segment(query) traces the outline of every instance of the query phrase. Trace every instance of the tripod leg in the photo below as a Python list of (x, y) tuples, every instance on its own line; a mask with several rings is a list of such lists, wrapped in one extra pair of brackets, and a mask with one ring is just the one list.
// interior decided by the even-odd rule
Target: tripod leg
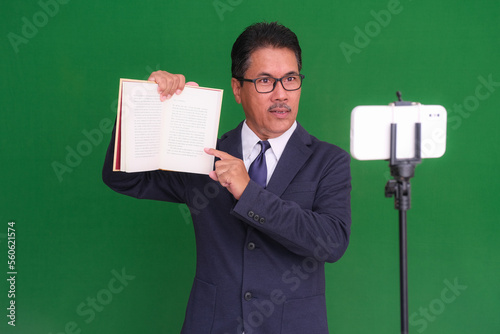
[(408, 283), (407, 260), (407, 223), (406, 210), (399, 210), (400, 234), (400, 287), (401, 309), (401, 334), (408, 334), (409, 330), (408, 323)]

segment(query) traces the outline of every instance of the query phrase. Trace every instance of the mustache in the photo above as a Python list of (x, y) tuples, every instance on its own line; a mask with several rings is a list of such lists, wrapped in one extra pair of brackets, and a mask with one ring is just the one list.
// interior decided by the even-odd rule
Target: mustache
[(272, 105), (268, 108), (268, 111), (272, 111), (274, 109), (286, 109), (287, 111), (291, 111), (291, 107), (285, 103), (276, 103)]

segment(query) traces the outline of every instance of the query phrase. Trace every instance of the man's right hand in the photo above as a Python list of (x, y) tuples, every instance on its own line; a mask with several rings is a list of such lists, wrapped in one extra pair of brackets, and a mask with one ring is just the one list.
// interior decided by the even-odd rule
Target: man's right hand
[[(164, 101), (170, 98), (175, 94), (180, 94), (184, 88), (186, 84), (184, 75), (180, 74), (174, 74), (164, 71), (159, 70), (152, 73), (148, 79), (148, 81), (152, 81), (158, 83), (158, 92), (160, 95), (160, 100)], [(189, 85), (198, 86), (198, 84), (194, 82), (188, 82)]]

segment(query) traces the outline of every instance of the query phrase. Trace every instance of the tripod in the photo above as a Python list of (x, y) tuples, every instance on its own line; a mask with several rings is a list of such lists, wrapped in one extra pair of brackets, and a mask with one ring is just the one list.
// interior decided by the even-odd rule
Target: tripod
[[(399, 211), (400, 263), (400, 291), (401, 313), (401, 334), (408, 334), (409, 329), (408, 324), (408, 283), (407, 260), (407, 212), (410, 208), (410, 178), (414, 177), (415, 166), (421, 162), (421, 123), (416, 122), (415, 125), (415, 149), (414, 158), (398, 160), (396, 155), (397, 141), (397, 124), (392, 123), (390, 129), (391, 133), (390, 142), (390, 165), (391, 174), (394, 179), (389, 180), (385, 187), (385, 197), (395, 197), (395, 209)], [(402, 101), (400, 92), (397, 91), (398, 101), (393, 104), (396, 106), (407, 106), (415, 104), (411, 102)]]

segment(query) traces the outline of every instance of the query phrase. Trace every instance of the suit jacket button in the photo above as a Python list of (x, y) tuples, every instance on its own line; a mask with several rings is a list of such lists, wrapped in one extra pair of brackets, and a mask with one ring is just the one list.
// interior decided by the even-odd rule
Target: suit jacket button
[(250, 218), (254, 217), (255, 213), (253, 211), (249, 211), (248, 214), (248, 215)]
[(258, 222), (260, 218), (260, 216), (256, 214), (256, 216), (255, 214), (253, 218), (254, 220), (254, 221)]
[(255, 248), (255, 244), (253, 242), (249, 242), (251, 243), (248, 243), (247, 248), (249, 250), (254, 250)]
[(265, 223), (265, 218), (263, 217), (261, 217), (259, 221), (262, 225), (263, 224)]
[(252, 293), (250, 292), (246, 292), (244, 295), (244, 299), (248, 301), (252, 299)]

